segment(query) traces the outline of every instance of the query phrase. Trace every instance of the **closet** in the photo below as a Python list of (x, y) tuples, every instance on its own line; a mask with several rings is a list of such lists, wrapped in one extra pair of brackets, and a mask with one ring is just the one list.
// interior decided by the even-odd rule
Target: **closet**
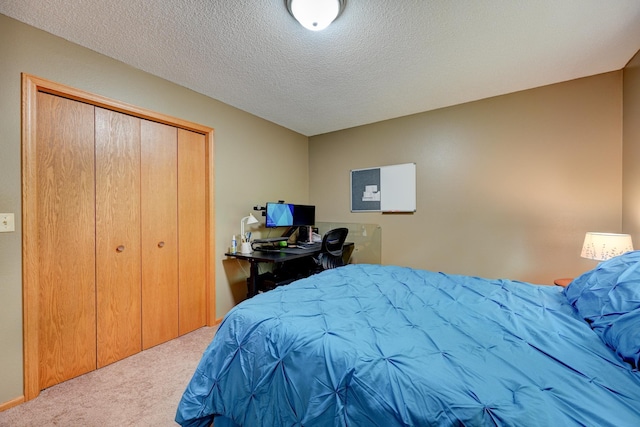
[(210, 159), (212, 128), (182, 125), (186, 123), (177, 119), (174, 125), (164, 116), (148, 114), (140, 116), (140, 110), (126, 111), (122, 104), (105, 102), (101, 98), (83, 94), (88, 99), (78, 99), (78, 91), (66, 88), (73, 96), (63, 96), (58, 85), (47, 82), (57, 90), (38, 90), (25, 94), (31, 101), (29, 140), (22, 153), (29, 155), (23, 197), (25, 201), (25, 299), (30, 298), (25, 305), (25, 399), (33, 398), (42, 389), (109, 364), (212, 323), (209, 261), (212, 232), (209, 228), (211, 175)]

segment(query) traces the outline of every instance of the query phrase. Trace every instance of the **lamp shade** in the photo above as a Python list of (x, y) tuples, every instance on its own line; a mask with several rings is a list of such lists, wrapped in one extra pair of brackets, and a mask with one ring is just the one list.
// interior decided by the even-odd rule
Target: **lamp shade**
[(253, 214), (250, 213), (248, 217), (246, 217), (247, 221), (245, 222), (248, 224), (254, 224), (258, 223), (258, 221)]
[(581, 257), (599, 261), (603, 261), (633, 250), (632, 240), (630, 234), (599, 233), (597, 232), (586, 232), (581, 254)]
[(345, 0), (286, 0), (288, 10), (291, 14), (301, 25), (310, 30), (315, 31), (319, 31), (324, 29), (330, 25), (338, 16), (344, 7)]

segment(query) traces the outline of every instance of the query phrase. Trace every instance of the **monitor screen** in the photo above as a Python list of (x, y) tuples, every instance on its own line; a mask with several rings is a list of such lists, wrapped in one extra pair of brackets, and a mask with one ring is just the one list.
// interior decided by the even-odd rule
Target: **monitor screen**
[(294, 205), (293, 216), (293, 226), (311, 226), (315, 225), (315, 206), (311, 205)]
[(288, 227), (293, 226), (293, 221), (294, 205), (285, 203), (276, 203), (268, 202), (266, 205), (266, 227)]
[(286, 227), (311, 226), (315, 224), (315, 206), (311, 205), (301, 205), (282, 203), (266, 202), (266, 227)]

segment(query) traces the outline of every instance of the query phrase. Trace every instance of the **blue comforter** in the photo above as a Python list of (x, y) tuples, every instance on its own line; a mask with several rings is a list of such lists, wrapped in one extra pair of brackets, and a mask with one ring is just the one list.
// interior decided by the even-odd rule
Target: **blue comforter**
[(238, 305), (228, 313), (202, 359), (178, 406), (176, 421), (184, 426), (207, 426), (215, 418), (215, 427), (350, 426), (633, 426), (640, 425), (640, 373), (606, 346), (566, 299), (560, 287), (450, 275), (400, 267), (369, 265), (351, 265), (325, 272), (257, 296)]

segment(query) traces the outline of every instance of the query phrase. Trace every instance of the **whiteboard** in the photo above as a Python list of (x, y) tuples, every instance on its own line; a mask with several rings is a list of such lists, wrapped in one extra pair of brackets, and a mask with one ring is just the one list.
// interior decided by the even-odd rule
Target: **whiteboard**
[(369, 211), (386, 212), (416, 212), (416, 163), (407, 163), (373, 168), (351, 170), (351, 210), (355, 212)]

